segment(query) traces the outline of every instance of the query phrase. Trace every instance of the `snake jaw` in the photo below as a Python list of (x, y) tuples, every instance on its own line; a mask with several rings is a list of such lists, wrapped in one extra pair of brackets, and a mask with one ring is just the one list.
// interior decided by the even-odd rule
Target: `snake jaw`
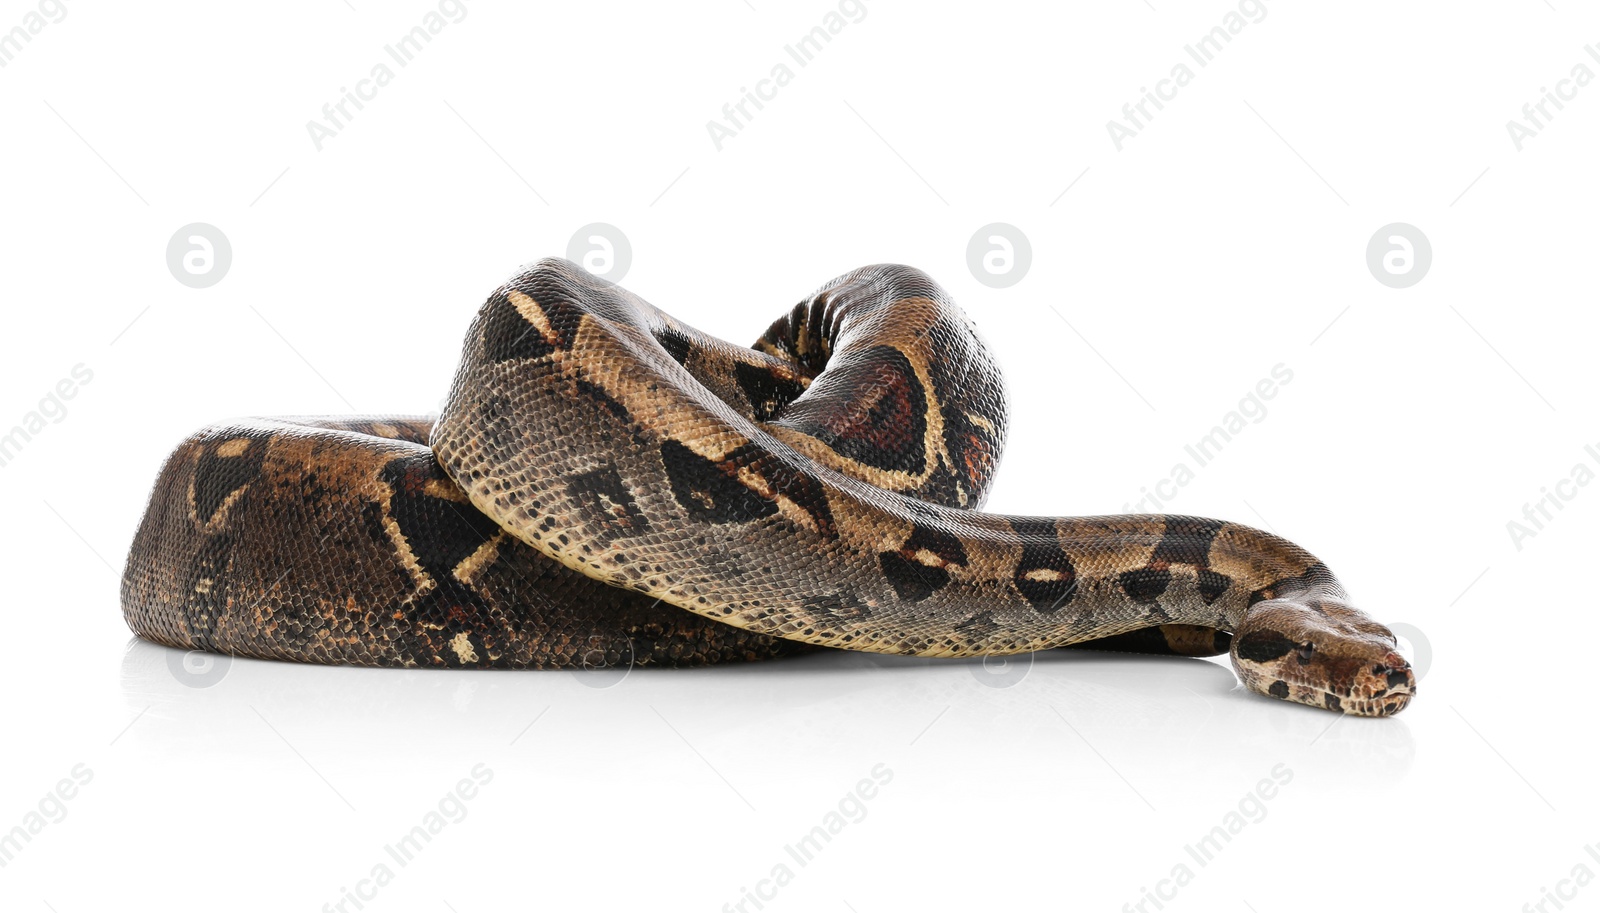
[[(1330, 688), (1322, 684), (1263, 674), (1256, 671), (1241, 671), (1241, 677), (1248, 689), (1263, 695), (1355, 716), (1381, 717), (1394, 715), (1407, 707), (1416, 693), (1414, 675), (1408, 665), (1388, 667), (1388, 671), (1371, 673), (1370, 677), (1379, 680), (1379, 684), (1363, 684), (1348, 690)], [(1393, 685), (1383, 684), (1391, 676), (1404, 676), (1404, 682)], [(1374, 663), (1374, 670), (1386, 667)]]

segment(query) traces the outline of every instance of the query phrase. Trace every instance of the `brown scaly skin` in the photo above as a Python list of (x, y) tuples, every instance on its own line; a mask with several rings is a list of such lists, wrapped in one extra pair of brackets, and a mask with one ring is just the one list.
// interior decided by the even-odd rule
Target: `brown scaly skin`
[(369, 666), (497, 668), (591, 668), (615, 666), (686, 666), (770, 658), (806, 651), (808, 646), (723, 625), (572, 572), (512, 538), (472, 508), (422, 443), (433, 422), (423, 417), (375, 416), (363, 418), (298, 418), (243, 420), (209, 426), (184, 441), (166, 461), (133, 547), (123, 583), (124, 617), (139, 636), (167, 646), (267, 659)]
[[(207, 426), (181, 443), (164, 464), (128, 557), (121, 596), (125, 618), (136, 634), (163, 645), (266, 659), (369, 666), (573, 669), (660, 665), (677, 667), (765, 659), (815, 650), (815, 646), (733, 627), (576, 573), (516, 540), (474, 509), (425, 447), (433, 419), (419, 416), (249, 418)], [(855, 463), (812, 441), (816, 458), (919, 499), (954, 506), (977, 506), (985, 498), (1004, 437), (1005, 413), (997, 366), (969, 328), (956, 327), (940, 341), (956, 343), (963, 355), (947, 364), (964, 372), (968, 383), (937, 405), (956, 423), (968, 412), (985, 417), (989, 430), (965, 444), (960, 472), (942, 461), (915, 472)], [(702, 389), (751, 419), (770, 418), (806, 390), (814, 378), (805, 358), (789, 359), (724, 343), (685, 328), (662, 343)], [(827, 421), (848, 421), (862, 388), (848, 387), (814, 397)], [(933, 360), (933, 338), (907, 340), (909, 358)], [(619, 523), (628, 521), (627, 504), (613, 504)]]
[[(1321, 562), (1291, 542), (1252, 528), (1203, 518), (1153, 515), (1070, 518), (1000, 516), (978, 512), (1004, 442), (1005, 408), (998, 368), (962, 314), (929, 277), (905, 266), (870, 266), (834, 280), (774, 324), (751, 351), (719, 342), (563, 260), (531, 266), (490, 296), (468, 334), (451, 399), (428, 439), (443, 473), (422, 452), (387, 453), (416, 436), (306, 422), (213, 428), (179, 448), (160, 481), (125, 575), (124, 610), (136, 632), (168, 644), (289, 659), (393, 665), (573, 665), (576, 641), (608, 643), (595, 664), (619, 663), (620, 645), (667, 663), (775, 656), (791, 643), (929, 656), (1008, 654), (1067, 644), (1198, 656), (1228, 651), (1250, 690), (1356, 715), (1388, 715), (1406, 706), (1415, 684), (1388, 631), (1353, 608)], [(520, 564), (525, 585), (482, 583), (509, 556)], [(637, 622), (638, 605), (668, 613)]]
[[(479, 510), (543, 554), (581, 573), (749, 630), (826, 646), (924, 656), (1000, 655), (1099, 640), (1158, 626), (1192, 626), (1243, 635), (1282, 628), (1285, 636), (1316, 629), (1319, 649), (1349, 665), (1307, 663), (1296, 682), (1311, 689), (1315, 669), (1349, 676), (1324, 683), (1344, 712), (1376, 715), (1400, 709), (1403, 701), (1377, 698), (1356, 662), (1399, 668), (1391, 646), (1334, 625), (1335, 616), (1388, 632), (1342, 603), (1338, 585), (1317, 558), (1280, 537), (1240, 525), (1192, 517), (1149, 515), (1073, 518), (999, 516), (922, 501), (872, 483), (944, 464), (958, 470), (985, 464), (994, 450), (981, 413), (952, 415), (936, 404), (988, 380), (967, 370), (966, 319), (931, 278), (903, 265), (866, 267), (829, 283), (768, 331), (756, 348), (799, 364), (815, 378), (805, 393), (763, 418), (737, 414), (693, 385), (663, 339), (708, 340), (637, 297), (558, 259), (529, 267), (488, 299), (468, 334), (452, 395), (429, 441), (443, 465)], [(585, 480), (597, 477), (638, 512), (622, 525), (613, 518), (616, 497), (599, 496)], [(1247, 687), (1272, 697), (1295, 698), (1248, 666)], [(1271, 599), (1282, 613), (1253, 609)]]

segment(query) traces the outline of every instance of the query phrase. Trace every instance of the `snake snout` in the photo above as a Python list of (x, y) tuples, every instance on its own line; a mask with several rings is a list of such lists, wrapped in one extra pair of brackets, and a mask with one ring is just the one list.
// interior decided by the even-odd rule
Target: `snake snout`
[(1379, 674), (1384, 674), (1390, 690), (1403, 686), (1409, 691), (1414, 682), (1414, 676), (1409, 668), (1396, 669), (1392, 667), (1382, 666), (1374, 670)]
[(1416, 681), (1414, 673), (1408, 661), (1397, 653), (1391, 652), (1383, 661), (1374, 665), (1371, 671), (1373, 676), (1382, 680), (1384, 690), (1391, 693), (1414, 693)]
[(1405, 708), (1416, 693), (1416, 676), (1408, 661), (1398, 653), (1391, 651), (1359, 672), (1351, 695), (1356, 699), (1356, 705), (1367, 715), (1386, 716)]

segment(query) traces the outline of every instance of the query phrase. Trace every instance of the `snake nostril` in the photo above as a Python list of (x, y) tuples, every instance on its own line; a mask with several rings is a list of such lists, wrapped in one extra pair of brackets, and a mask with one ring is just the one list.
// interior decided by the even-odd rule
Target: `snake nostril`
[(1390, 663), (1376, 664), (1372, 667), (1372, 674), (1385, 678), (1386, 691), (1401, 687), (1414, 687), (1414, 681), (1413, 674), (1408, 663), (1402, 657), (1390, 656)]

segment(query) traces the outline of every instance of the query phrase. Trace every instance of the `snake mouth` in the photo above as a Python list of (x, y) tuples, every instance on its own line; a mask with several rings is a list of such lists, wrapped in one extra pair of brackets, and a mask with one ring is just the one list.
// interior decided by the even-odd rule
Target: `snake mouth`
[[(1338, 709), (1347, 714), (1374, 717), (1391, 716), (1405, 709), (1416, 695), (1416, 685), (1408, 670), (1406, 682), (1390, 684), (1374, 693), (1360, 696), (1346, 695), (1338, 698)], [(1329, 709), (1334, 709), (1331, 702), (1327, 702)]]
[(1403, 683), (1390, 685), (1386, 682), (1370, 689), (1334, 690), (1319, 682), (1294, 680), (1285, 678), (1276, 681), (1263, 692), (1268, 696), (1349, 715), (1369, 717), (1384, 717), (1393, 715), (1405, 709), (1416, 694), (1415, 680), (1409, 678)]
[(1405, 709), (1417, 692), (1415, 673), (1407, 661), (1397, 653), (1390, 653), (1380, 659), (1362, 664), (1347, 680), (1344, 673), (1333, 674), (1331, 681), (1300, 680), (1298, 688), (1291, 688), (1290, 699), (1350, 715), (1373, 717), (1391, 716)]
[(1409, 691), (1395, 692), (1364, 699), (1347, 699), (1344, 703), (1344, 712), (1351, 715), (1378, 717), (1391, 716), (1406, 708), (1415, 695), (1414, 689)]

